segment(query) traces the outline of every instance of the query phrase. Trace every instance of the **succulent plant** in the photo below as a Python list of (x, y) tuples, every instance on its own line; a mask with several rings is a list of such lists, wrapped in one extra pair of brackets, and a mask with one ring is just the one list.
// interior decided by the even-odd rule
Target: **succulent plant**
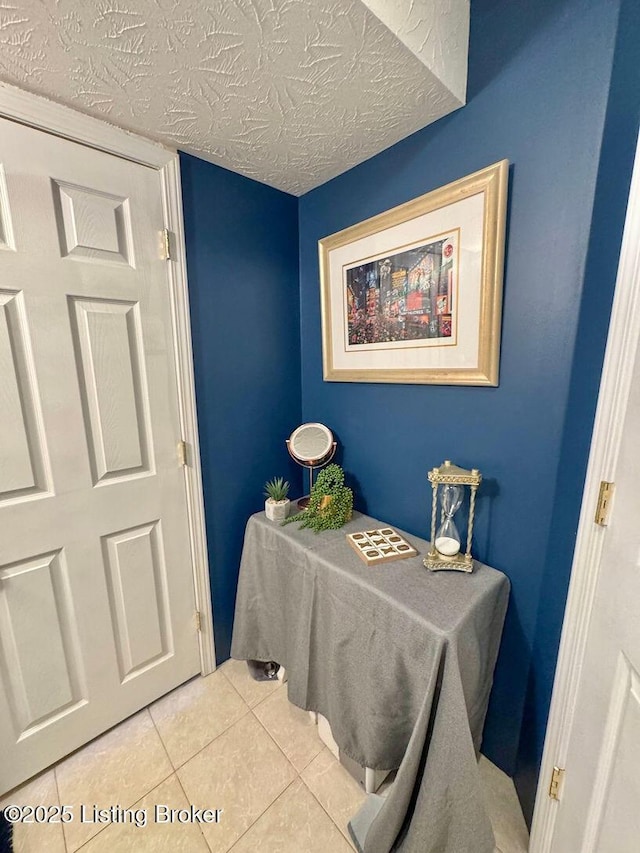
[(278, 477), (266, 482), (264, 489), (264, 496), (276, 502), (279, 502), (287, 499), (290, 487), (289, 481), (285, 481), (283, 477)]
[(324, 530), (341, 528), (351, 517), (353, 506), (353, 494), (351, 489), (344, 485), (344, 471), (338, 464), (331, 464), (320, 473), (311, 491), (308, 508), (281, 523), (285, 524), (295, 521), (301, 522), (301, 528), (310, 528), (317, 532)]

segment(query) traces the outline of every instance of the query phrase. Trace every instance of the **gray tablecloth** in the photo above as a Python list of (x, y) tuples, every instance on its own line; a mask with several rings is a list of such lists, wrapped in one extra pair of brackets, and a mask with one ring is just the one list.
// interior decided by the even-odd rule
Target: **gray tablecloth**
[(329, 720), (334, 738), (341, 750), (363, 766), (381, 770), (400, 768), (386, 799), (371, 794), (349, 826), (356, 845), (365, 853), (493, 853), (494, 841), (478, 773), (477, 758), (509, 592), (509, 582), (502, 573), (477, 563), (472, 574), (427, 571), (421, 563), (429, 543), (404, 533), (420, 556), (372, 567), (366, 566), (346, 541), (346, 533), (386, 526), (381, 522), (356, 512), (346, 527), (317, 534), (293, 524), (283, 527), (259, 513), (248, 521), (241, 564), (231, 653), (235, 659), (275, 660), (287, 668), (289, 701), (304, 709), (320, 712)]

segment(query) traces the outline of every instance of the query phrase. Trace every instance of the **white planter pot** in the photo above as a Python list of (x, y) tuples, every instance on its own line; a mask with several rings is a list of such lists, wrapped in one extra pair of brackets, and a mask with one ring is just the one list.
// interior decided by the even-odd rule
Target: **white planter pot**
[(285, 520), (288, 516), (290, 507), (290, 501), (288, 498), (284, 500), (275, 502), (272, 498), (268, 498), (265, 502), (265, 512), (268, 519), (272, 521), (276, 521), (280, 522)]

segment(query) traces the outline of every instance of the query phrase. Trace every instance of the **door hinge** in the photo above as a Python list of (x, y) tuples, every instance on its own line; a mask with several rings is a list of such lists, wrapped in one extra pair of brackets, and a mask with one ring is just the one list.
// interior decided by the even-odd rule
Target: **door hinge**
[(611, 482), (601, 481), (596, 511), (594, 520), (597, 525), (602, 526), (607, 526), (610, 506), (613, 495), (615, 484)]
[(196, 610), (195, 613), (195, 621), (196, 631), (200, 632), (202, 629), (202, 622), (201, 615), (200, 611)]
[(559, 800), (559, 792), (564, 776), (565, 772), (564, 768), (559, 768), (558, 766), (554, 766), (553, 770), (548, 794), (551, 799)]
[(182, 440), (177, 443), (177, 455), (179, 463), (182, 467), (187, 465), (187, 441)]
[(171, 249), (172, 243), (172, 234), (167, 228), (163, 228), (161, 233), (162, 249), (162, 256), (164, 260), (172, 260), (172, 253)]

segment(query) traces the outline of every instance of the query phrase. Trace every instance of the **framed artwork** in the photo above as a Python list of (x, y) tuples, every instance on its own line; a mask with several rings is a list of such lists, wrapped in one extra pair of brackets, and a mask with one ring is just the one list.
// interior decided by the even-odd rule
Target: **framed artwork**
[(323, 345), (323, 371), (325, 381), (378, 382), (498, 386), (508, 162), (504, 160), (319, 241)]

